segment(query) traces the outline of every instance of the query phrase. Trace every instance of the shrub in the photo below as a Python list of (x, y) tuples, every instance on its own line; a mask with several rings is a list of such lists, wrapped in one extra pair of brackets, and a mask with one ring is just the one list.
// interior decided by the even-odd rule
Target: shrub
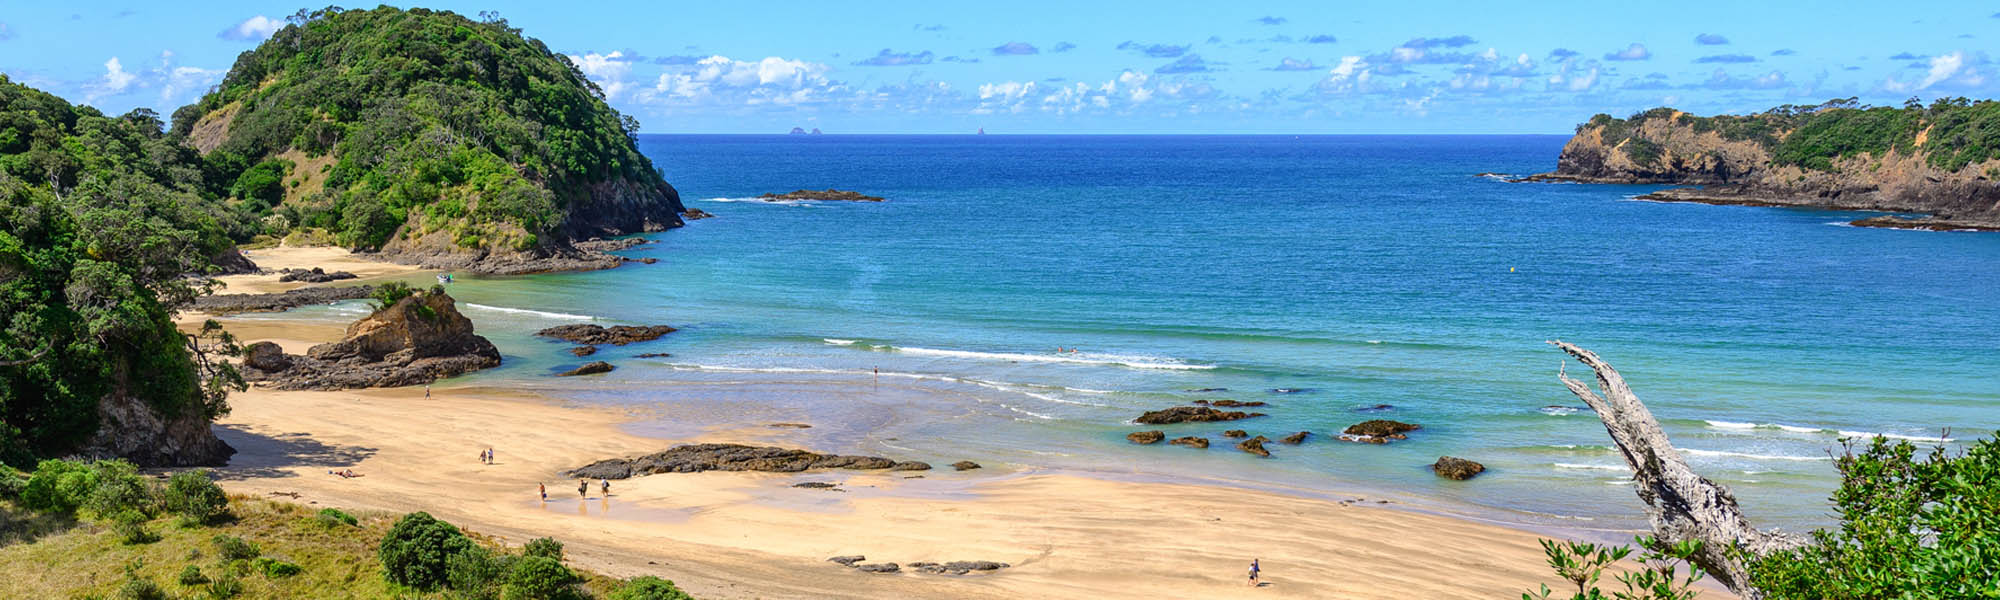
[(243, 587), (238, 577), (226, 572), (213, 579), (208, 588), (208, 597), (214, 599), (225, 599), (232, 598), (242, 593)]
[(27, 485), (27, 480), (16, 474), (11, 468), (0, 466), (0, 498), (18, 499)]
[(543, 557), (553, 559), (559, 562), (564, 559), (562, 543), (552, 538), (544, 537), (535, 539), (527, 543), (523, 549), (523, 555), (529, 557)]
[(113, 529), (123, 543), (128, 545), (147, 544), (161, 539), (146, 527), (147, 517), (135, 510), (128, 509), (111, 516), (110, 520), (114, 523)]
[(384, 567), (384, 576), (389, 582), (424, 590), (434, 589), (446, 582), (446, 562), (451, 556), (468, 551), (475, 545), (455, 527), (423, 512), (417, 512), (403, 516), (385, 536), (378, 547), (378, 556)]
[(609, 595), (609, 600), (692, 600), (692, 597), (677, 588), (672, 581), (653, 576), (641, 576), (630, 580)]
[[(1545, 539), (1541, 540), (1549, 566), (1561, 577), (1578, 589), (1571, 600), (1595, 600), (1611, 598), (1626, 600), (1692, 600), (1698, 593), (1690, 588), (1704, 575), (1687, 560), (1701, 548), (1697, 540), (1670, 545), (1645, 536), (1635, 537), (1635, 544), (1647, 552), (1640, 558), (1644, 568), (1616, 575), (1615, 579), (1623, 585), (1624, 591), (1614, 591), (1608, 596), (1596, 586), (1603, 572), (1630, 554), (1632, 548), (1600, 545), (1572, 541), (1561, 543)], [(1541, 585), (1538, 592), (1523, 593), (1522, 600), (1546, 600), (1557, 597), (1547, 585)]]
[(302, 567), (294, 563), (270, 557), (260, 557), (253, 562), (255, 568), (260, 571), (267, 577), (275, 579), (289, 577), (302, 572)]
[(212, 538), (212, 542), (217, 548), (219, 554), (226, 560), (246, 560), (258, 557), (261, 553), (260, 547), (255, 543), (240, 537), (235, 536), (218, 534)]
[(373, 301), (374, 310), (379, 311), (394, 305), (399, 301), (413, 295), (416, 290), (403, 282), (393, 281), (379, 285), (371, 292), (370, 297)]
[(579, 595), (572, 586), (580, 581), (579, 577), (558, 561), (543, 556), (527, 556), (516, 562), (508, 575), (503, 597), (508, 600), (553, 600), (574, 598)]
[(222, 519), (227, 513), (227, 497), (221, 488), (211, 480), (206, 470), (191, 470), (174, 474), (169, 480), (164, 495), (164, 503), (167, 509), (197, 523), (210, 524)]
[(152, 580), (128, 573), (127, 578), (117, 591), (116, 597), (122, 600), (169, 600), (169, 596)]
[(324, 526), (331, 528), (346, 526), (358, 526), (358, 520), (351, 515), (335, 508), (322, 508), (315, 516), (315, 521)]
[(508, 556), (497, 557), (484, 548), (476, 547), (453, 555), (446, 560), (447, 586), (459, 596), (470, 599), (488, 599), (496, 597), (496, 590), (512, 565), (514, 557)]
[(40, 461), (22, 489), (21, 499), (24, 506), (34, 511), (64, 514), (72, 513), (82, 506), (90, 490), (94, 489), (96, 473), (82, 462), (53, 459)]
[(191, 587), (209, 583), (210, 580), (203, 574), (197, 565), (190, 564), (185, 566), (178, 576), (178, 581), (181, 585)]
[(116, 516), (127, 511), (135, 511), (147, 517), (157, 514), (159, 507), (159, 493), (156, 484), (139, 476), (136, 467), (129, 462), (114, 459), (93, 462), (90, 467), (95, 473), (95, 484), (85, 500), (85, 507), (100, 517)]

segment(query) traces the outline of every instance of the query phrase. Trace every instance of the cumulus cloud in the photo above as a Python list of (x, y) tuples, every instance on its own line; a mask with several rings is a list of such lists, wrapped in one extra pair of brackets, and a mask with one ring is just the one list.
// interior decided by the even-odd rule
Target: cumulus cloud
[(1718, 34), (1703, 33), (1695, 36), (1695, 43), (1702, 45), (1725, 45), (1730, 43), (1726, 37)]
[(1269, 16), (1265, 16), (1252, 21), (1260, 24), (1270, 26), (1281, 25), (1289, 21), (1286, 17)]
[(1318, 34), (1305, 39), (1306, 43), (1319, 44), (1329, 44), (1336, 43), (1337, 39), (1335, 36), (1326, 34)]
[(1338, 64), (1329, 71), (1327, 76), (1315, 84), (1314, 89), (1324, 94), (1342, 94), (1365, 93), (1376, 89), (1374, 70), (1363, 56), (1344, 56)]
[(1034, 46), (1025, 42), (1009, 42), (991, 49), (992, 54), (997, 56), (1014, 55), (1029, 55), (1038, 54), (1039, 50)]
[(982, 60), (978, 58), (968, 58), (956, 56), (947, 56), (939, 60), (943, 62), (960, 63), (978, 63)]
[(875, 56), (851, 63), (857, 66), (901, 66), (931, 64), (934, 54), (930, 51), (924, 51), (915, 53), (905, 52), (895, 52), (890, 49), (884, 48)]
[(713, 55), (687, 67), (660, 74), (654, 84), (638, 100), (646, 104), (792, 105), (823, 101), (849, 92), (845, 85), (825, 77), (831, 68), (826, 64), (772, 56), (754, 61), (739, 61), (720, 55)]
[(1716, 55), (1704, 56), (1696, 59), (1694, 63), (1746, 63), (1757, 62), (1757, 58), (1743, 54), (1724, 54), (1722, 55)]
[(1167, 44), (1143, 44), (1132, 41), (1124, 41), (1116, 47), (1120, 50), (1132, 50), (1153, 58), (1177, 58), (1185, 54), (1191, 49), (1191, 45), (1182, 45), (1178, 46)]
[(1207, 72), (1213, 70), (1198, 54), (1187, 54), (1175, 61), (1155, 69), (1156, 74), (1177, 74)]
[(1581, 53), (1576, 51), (1565, 48), (1557, 48), (1549, 52), (1548, 58), (1552, 60), (1564, 60), (1581, 55)]
[(1051, 52), (1056, 53), (1066, 52), (1072, 50), (1077, 47), (1075, 44), (1065, 41), (1056, 44), (1051, 50)]
[(1546, 85), (1545, 89), (1549, 91), (1584, 92), (1592, 90), (1599, 82), (1600, 69), (1594, 61), (1564, 61), (1558, 69), (1545, 80)]
[(1719, 90), (1742, 89), (1773, 89), (1782, 88), (1788, 85), (1784, 75), (1777, 71), (1771, 71), (1763, 75), (1748, 77), (1737, 77), (1729, 75), (1720, 69), (1713, 71), (1709, 79), (1699, 84), (1698, 87)]
[(1269, 70), (1278, 71), (1311, 71), (1320, 69), (1310, 60), (1300, 60), (1287, 57), (1282, 59), (1278, 65), (1270, 68)]
[(1883, 87), (1891, 92), (1911, 92), (1929, 90), (1950, 90), (1967, 91), (1981, 89), (1997, 80), (1992, 63), (1984, 53), (1970, 53), (1963, 51), (1955, 51), (1930, 58), (1924, 76), (1913, 81), (1904, 81), (1891, 77), (1884, 82)]
[(1020, 113), (1034, 111), (1063, 115), (1086, 112), (1123, 112), (1144, 106), (1155, 106), (1171, 110), (1199, 111), (1201, 103), (1220, 99), (1221, 95), (1208, 83), (1177, 78), (1157, 78), (1145, 73), (1128, 70), (1107, 81), (1094, 85), (1079, 81), (1066, 85), (1042, 85), (1035, 82), (1012, 81), (982, 84), (976, 92), (977, 105), (970, 111), (975, 114)]
[(1909, 52), (1900, 52), (1900, 53), (1890, 56), (1889, 59), (1894, 60), (1921, 60), (1927, 58), (1926, 56), (1919, 55)]
[(1478, 40), (1466, 35), (1457, 35), (1445, 38), (1430, 38), (1418, 37), (1404, 43), (1401, 47), (1425, 49), (1439, 47), (1456, 48), (1476, 44)]
[(1651, 57), (1650, 51), (1642, 44), (1636, 42), (1631, 44), (1626, 49), (1605, 54), (1603, 59), (1614, 61), (1632, 61), (1645, 60)]
[(131, 88), (138, 76), (125, 70), (119, 58), (114, 56), (110, 58), (103, 64), (105, 71), (104, 75), (87, 86), (86, 103), (93, 103), (99, 98), (121, 94)]
[(1770, 55), (1773, 56), (1789, 56), (1797, 54), (1794, 50), (1787, 48), (1773, 51)]
[(581, 55), (568, 55), (568, 59), (588, 78), (599, 87), (607, 101), (618, 99), (632, 85), (626, 78), (630, 71), (630, 62), (622, 51), (614, 51), (608, 54), (588, 53)]
[(286, 24), (281, 20), (261, 15), (256, 15), (248, 18), (219, 32), (218, 37), (225, 40), (242, 41), (261, 41), (268, 38)]

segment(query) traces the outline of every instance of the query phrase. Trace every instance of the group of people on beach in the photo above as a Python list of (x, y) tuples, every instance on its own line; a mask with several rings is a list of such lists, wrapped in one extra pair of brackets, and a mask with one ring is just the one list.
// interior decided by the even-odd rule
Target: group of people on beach
[[(587, 479), (578, 479), (578, 490), (580, 498), (586, 498), (589, 488)], [(608, 497), (610, 494), (610, 487), (608, 479), (600, 479), (601, 493)], [(542, 501), (546, 502), (548, 498), (547, 492), (545, 484), (538, 482), (538, 490)]]
[(481, 451), (480, 456), (480, 460), (483, 464), (490, 465), (494, 464), (494, 449), (490, 448)]

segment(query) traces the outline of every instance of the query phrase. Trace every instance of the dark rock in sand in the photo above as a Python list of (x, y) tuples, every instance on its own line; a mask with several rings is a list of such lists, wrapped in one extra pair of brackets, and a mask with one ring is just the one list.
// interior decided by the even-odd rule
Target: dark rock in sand
[(1172, 440), (1170, 444), (1192, 447), (1192, 448), (1205, 449), (1209, 447), (1209, 440), (1205, 438), (1192, 436), (1187, 436)]
[[(472, 322), (457, 311), (454, 299), (443, 293), (417, 293), (349, 325), (343, 340), (314, 346), (304, 356), (286, 355), (284, 361), (274, 361), (267, 348), (254, 362), (246, 360), (242, 373), (246, 381), (269, 382), (284, 390), (322, 390), (419, 385), (463, 373), (499, 365), (502, 356), (487, 339), (473, 333)], [(284, 364), (284, 369), (264, 369), (259, 365), (274, 367)]]
[(851, 567), (860, 562), (866, 560), (866, 557), (862, 555), (850, 555), (848, 556), (838, 556), (827, 559), (828, 561)]
[(1253, 417), (1267, 416), (1261, 413), (1247, 413), (1239, 411), (1222, 411), (1207, 407), (1185, 406), (1145, 413), (1136, 419), (1137, 423), (1158, 425), (1189, 422), (1207, 422), (1230, 421)]
[(1236, 446), (1237, 449), (1266, 458), (1270, 457), (1270, 453), (1263, 447), (1264, 443), (1270, 441), (1262, 435), (1239, 442)]
[(597, 347), (585, 345), (572, 348), (568, 351), (574, 355), (579, 357), (591, 355), (597, 352)]
[(1165, 436), (1164, 431), (1141, 431), (1131, 433), (1126, 436), (1129, 442), (1139, 444), (1152, 444), (1163, 440)]
[(557, 326), (541, 330), (534, 335), (561, 339), (579, 344), (600, 345), (605, 344), (621, 346), (632, 343), (650, 341), (675, 331), (674, 327), (664, 325), (646, 326), (628, 326), (620, 325), (607, 328), (592, 324), (573, 324)]
[(730, 444), (694, 444), (674, 447), (665, 451), (628, 459), (622, 458), (602, 460), (564, 473), (565, 477), (593, 479), (621, 479), (658, 473), (691, 473), (712, 471), (799, 472), (814, 469), (886, 470), (903, 465), (923, 464), (912, 461), (902, 463), (879, 457), (828, 455), (803, 450)]
[(768, 427), (775, 428), (781, 428), (802, 429), (811, 428), (812, 426), (808, 424), (798, 423), (772, 423), (767, 425)]
[(318, 266), (310, 269), (284, 269), (280, 272), (284, 274), (279, 278), (279, 282), (296, 282), (321, 283), (339, 280), (356, 279), (357, 275), (343, 271), (327, 272)]
[(585, 364), (573, 369), (557, 374), (557, 376), (576, 376), (605, 373), (614, 370), (615, 366), (603, 361), (594, 361)]
[(1387, 404), (1378, 404), (1376, 405), (1361, 407), (1355, 409), (1356, 412), (1377, 412), (1393, 410), (1394, 406)]
[(990, 561), (954, 561), (946, 563), (922, 562), (911, 563), (909, 567), (923, 573), (939, 574), (963, 575), (975, 571), (993, 571), (1010, 567), (1010, 564)]
[(1306, 440), (1309, 436), (1311, 432), (1301, 431), (1284, 437), (1279, 440), (1283, 443), (1291, 445), (1297, 445)]
[(261, 269), (254, 264), (245, 254), (236, 248), (231, 247), (211, 257), (211, 263), (216, 270), (207, 274), (213, 276), (260, 273)]
[(259, 294), (221, 294), (197, 297), (193, 305), (193, 310), (213, 314), (226, 314), (244, 312), (282, 311), (300, 306), (333, 303), (337, 301), (366, 298), (374, 291), (373, 286), (347, 286), (343, 287), (316, 287), (296, 289), (281, 293)]
[(885, 198), (865, 195), (857, 192), (832, 189), (825, 190), (798, 190), (782, 194), (770, 193), (763, 194), (758, 197), (766, 201), (795, 201), (799, 200), (814, 201), (843, 201), (866, 202), (882, 202)]
[(853, 565), (856, 569), (864, 572), (879, 573), (897, 573), (900, 569), (899, 565), (895, 563), (870, 563)]
[(1434, 473), (1441, 477), (1456, 480), (1467, 480), (1479, 474), (1485, 470), (1484, 465), (1474, 461), (1447, 456), (1441, 456), (1432, 466)]
[(956, 471), (962, 471), (983, 468), (980, 464), (970, 461), (960, 461), (951, 465)]
[(1390, 420), (1376, 419), (1367, 421), (1350, 426), (1343, 431), (1342, 439), (1359, 442), (1381, 444), (1391, 440), (1407, 439), (1405, 432), (1421, 429), (1419, 425), (1406, 423)]
[(687, 221), (692, 221), (714, 217), (715, 215), (697, 208), (688, 208), (683, 213), (683, 218)]
[(1211, 401), (1208, 405), (1216, 407), (1223, 407), (1227, 408), (1234, 407), (1262, 407), (1268, 404), (1262, 401), (1248, 401), (1248, 402), (1226, 399)]
[(819, 489), (831, 491), (842, 492), (846, 491), (838, 487), (839, 484), (827, 482), (802, 482), (791, 485), (790, 487), (808, 489)]
[(1222, 433), (1222, 436), (1228, 438), (1243, 438), (1248, 436), (1247, 432), (1243, 430), (1228, 430)]
[(244, 347), (244, 362), (245, 366), (263, 371), (281, 371), (291, 368), (292, 362), (276, 343), (268, 341), (259, 341)]
[(889, 469), (891, 471), (925, 471), (929, 470), (933, 467), (927, 463), (919, 461), (903, 461), (894, 463)]

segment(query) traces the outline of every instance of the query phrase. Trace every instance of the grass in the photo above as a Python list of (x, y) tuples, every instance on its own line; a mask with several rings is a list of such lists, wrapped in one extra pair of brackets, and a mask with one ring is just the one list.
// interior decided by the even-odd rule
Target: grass
[[(109, 523), (57, 521), (34, 516), (10, 502), (0, 501), (0, 571), (9, 575), (0, 579), (0, 598), (116, 598), (128, 574), (154, 582), (172, 598), (208, 598), (208, 586), (188, 587), (179, 583), (182, 571), (193, 564), (210, 580), (234, 572), (242, 586), (241, 598), (335, 599), (340, 598), (446, 598), (446, 592), (420, 593), (387, 584), (375, 552), (377, 544), (401, 514), (350, 511), (357, 519), (357, 525), (329, 526), (316, 516), (320, 508), (232, 494), (229, 506), (235, 518), (221, 525), (182, 527), (172, 516), (156, 519), (144, 524), (161, 538), (154, 543), (127, 545)], [(223, 559), (211, 539), (218, 535), (239, 536), (260, 546), (261, 556), (300, 565), (298, 574), (275, 578), (267, 576), (254, 561)], [(620, 581), (577, 569), (585, 581), (582, 588), (593, 597), (605, 597)], [(504, 547), (496, 541), (468, 531), (476, 542), (497, 550)]]

